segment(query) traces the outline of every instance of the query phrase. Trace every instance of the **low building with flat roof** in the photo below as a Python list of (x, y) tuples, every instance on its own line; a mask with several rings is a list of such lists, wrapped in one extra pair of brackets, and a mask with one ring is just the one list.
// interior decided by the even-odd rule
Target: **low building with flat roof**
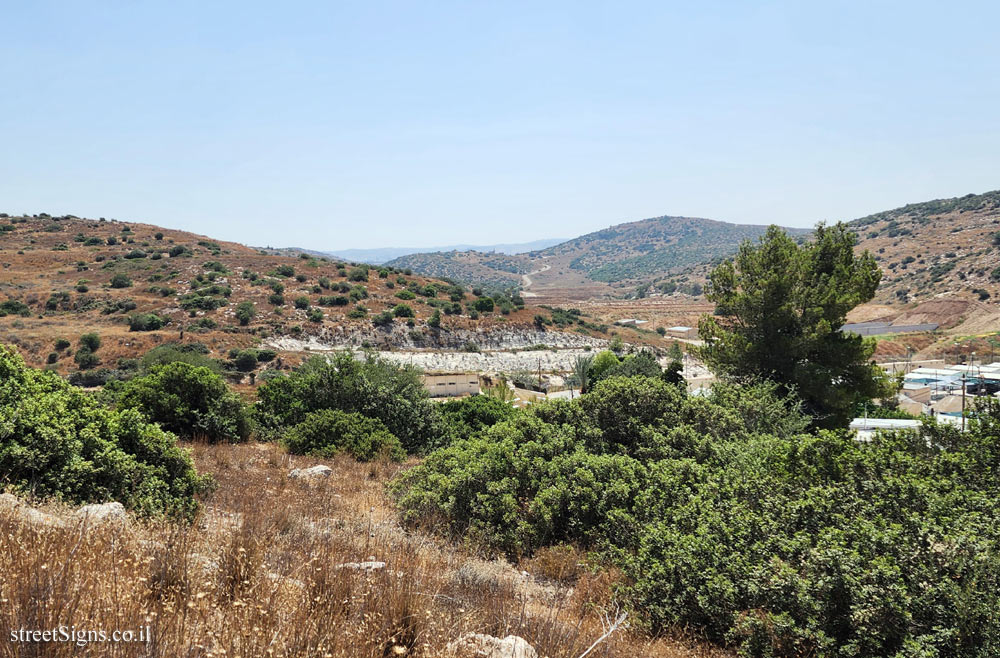
[(429, 373), (423, 375), (423, 382), (431, 397), (455, 397), (467, 395), (474, 395), (480, 393), (480, 384), (479, 375), (474, 372), (463, 372), (459, 373)]
[(666, 329), (666, 334), (672, 337), (688, 339), (697, 339), (698, 336), (697, 327), (679, 326), (675, 326)]
[(915, 430), (920, 428), (922, 424), (920, 420), (902, 419), (860, 418), (854, 418), (850, 424), (849, 428), (857, 433), (857, 439), (863, 441), (871, 440), (877, 432), (889, 432)]

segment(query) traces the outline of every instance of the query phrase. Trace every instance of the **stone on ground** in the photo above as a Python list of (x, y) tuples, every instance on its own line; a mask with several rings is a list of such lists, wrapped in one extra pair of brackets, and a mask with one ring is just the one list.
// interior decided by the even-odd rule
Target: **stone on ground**
[(539, 658), (536, 650), (525, 640), (518, 636), (511, 635), (502, 639), (489, 635), (477, 633), (468, 633), (448, 645), (448, 650), (457, 658)]

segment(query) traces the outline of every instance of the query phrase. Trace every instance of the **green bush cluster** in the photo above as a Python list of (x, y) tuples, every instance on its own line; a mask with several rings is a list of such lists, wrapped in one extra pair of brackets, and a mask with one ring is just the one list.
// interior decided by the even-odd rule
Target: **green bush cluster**
[(20, 493), (45, 498), (55, 498), (74, 503), (119, 501), (128, 508), (142, 515), (168, 514), (191, 518), (197, 510), (196, 495), (210, 486), (210, 478), (197, 476), (188, 453), (177, 446), (175, 437), (151, 423), (134, 409), (109, 410), (85, 393), (73, 387), (53, 373), (27, 368), (19, 355), (8, 347), (0, 346), (0, 480)]
[(449, 434), (448, 440), (467, 439), (500, 422), (511, 419), (517, 412), (509, 403), (484, 395), (478, 395), (448, 401), (440, 404), (438, 408)]
[(122, 273), (117, 273), (110, 279), (110, 288), (120, 289), (130, 287), (133, 285), (132, 280), (126, 275)]
[(19, 315), (23, 317), (30, 315), (30, 308), (25, 304), (19, 300), (13, 299), (8, 299), (1, 303), (0, 304), (0, 318), (9, 315)]
[(391, 433), (381, 421), (351, 412), (345, 412), (338, 409), (321, 409), (309, 413), (287, 433), (282, 442), (291, 453), (321, 457), (330, 457), (341, 452), (346, 453), (360, 461), (369, 461), (381, 455), (400, 462), (406, 454), (398, 438)]
[(234, 442), (248, 440), (252, 427), (250, 409), (240, 396), (229, 389), (222, 377), (208, 368), (179, 361), (155, 366), (145, 375), (128, 381), (118, 394), (118, 408), (123, 409), (134, 409), (167, 430), (185, 438), (200, 438), (215, 442)]
[(129, 331), (152, 331), (160, 329), (167, 323), (167, 319), (154, 313), (143, 313), (133, 315), (129, 317)]
[(627, 581), (621, 592), (655, 632), (678, 626), (695, 629), (750, 656), (991, 656), (1000, 654), (1000, 485), (1000, 402), (988, 401), (968, 434), (944, 425), (859, 443), (846, 431), (824, 430), (805, 435), (809, 419), (796, 401), (778, 396), (775, 384), (717, 385), (709, 397), (688, 396), (683, 389), (654, 377), (609, 377), (576, 400), (540, 405), (432, 453), (423, 463), (400, 476), (391, 486), (408, 522), (444, 523), (451, 532), (516, 557), (564, 541), (591, 549), (623, 570)]
[(327, 360), (321, 357), (315, 357), (307, 361), (290, 375), (271, 379), (259, 387), (256, 415), (262, 433), (266, 436), (276, 436), (304, 421), (309, 413), (325, 409), (353, 412), (382, 422), (408, 452), (418, 452), (427, 448), (443, 434), (437, 410), (429, 399), (418, 369), (396, 365), (372, 355), (363, 360), (356, 360), (350, 353), (340, 353)]

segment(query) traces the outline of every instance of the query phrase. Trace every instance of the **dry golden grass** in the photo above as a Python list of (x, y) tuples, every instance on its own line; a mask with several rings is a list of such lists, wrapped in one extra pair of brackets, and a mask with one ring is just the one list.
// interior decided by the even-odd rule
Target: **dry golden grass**
[[(346, 458), (332, 461), (333, 476), (311, 485), (286, 477), (290, 468), (313, 465), (314, 460), (289, 457), (274, 445), (198, 446), (193, 449), (200, 470), (213, 473), (219, 484), (196, 523), (189, 526), (163, 522), (94, 528), (34, 526), (0, 515), (0, 656), (192, 656), (440, 656), (449, 642), (470, 631), (500, 636), (522, 635), (542, 656), (567, 658), (579, 656), (602, 632), (599, 612), (612, 606), (610, 588), (617, 576), (606, 570), (594, 573), (579, 566), (584, 556), (575, 550), (552, 550), (521, 566), (540, 575), (532, 577), (501, 561), (483, 560), (441, 539), (401, 529), (383, 485), (402, 466), (388, 463), (360, 464)], [(83, 629), (152, 629), (150, 644), (92, 643), (83, 648), (67, 643), (10, 643), (10, 630), (55, 628), (61, 625)], [(617, 632), (590, 656), (709, 657), (727, 655), (711, 647), (677, 639), (651, 640), (637, 631)], [(385, 569), (369, 571), (337, 567), (371, 558), (387, 563)], [(542, 580), (544, 574), (563, 580)], [(65, 516), (68, 510), (48, 509)]]

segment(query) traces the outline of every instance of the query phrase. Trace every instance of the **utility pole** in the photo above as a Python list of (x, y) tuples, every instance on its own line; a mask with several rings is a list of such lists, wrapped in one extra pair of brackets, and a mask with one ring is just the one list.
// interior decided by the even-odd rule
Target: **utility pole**
[(962, 377), (962, 423), (961, 428), (964, 433), (965, 430), (965, 420), (966, 398), (966, 385), (967, 373), (963, 372)]

